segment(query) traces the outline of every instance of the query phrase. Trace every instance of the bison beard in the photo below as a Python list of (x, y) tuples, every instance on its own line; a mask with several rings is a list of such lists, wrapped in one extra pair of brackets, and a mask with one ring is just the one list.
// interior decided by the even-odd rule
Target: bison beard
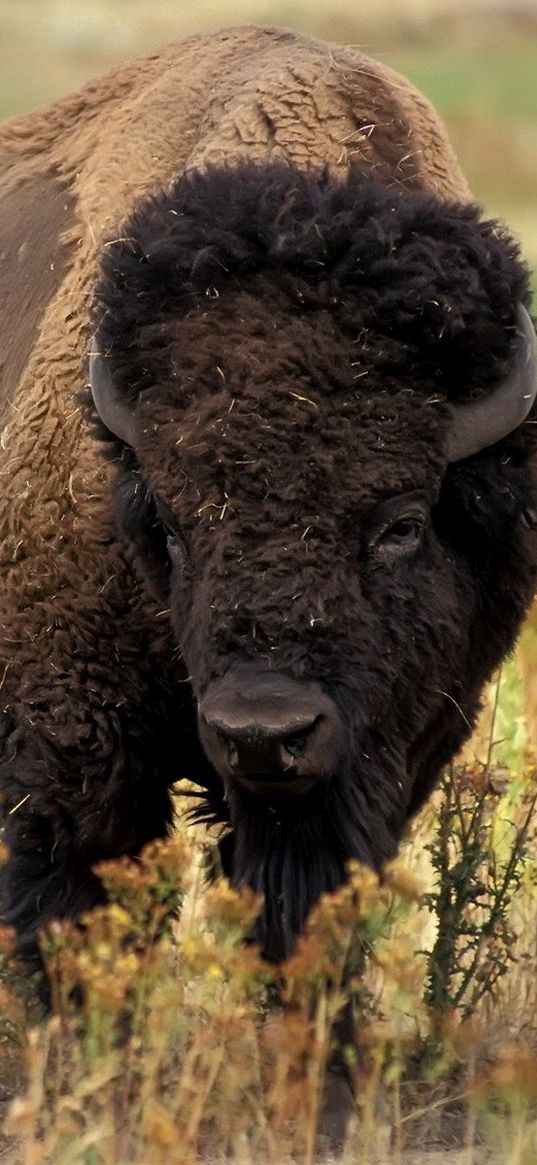
[[(367, 788), (376, 788), (372, 773), (363, 785), (353, 778), (351, 760), (347, 759), (336, 776), (301, 798), (259, 796), (236, 785), (228, 785), (226, 800), (219, 805), (215, 797), (207, 796), (207, 804), (193, 811), (192, 816), (199, 820), (227, 821), (231, 827), (220, 843), (221, 867), (236, 888), (246, 885), (263, 896), (263, 908), (255, 934), (267, 959), (277, 962), (289, 955), (312, 907), (322, 895), (338, 888), (345, 879), (347, 861), (352, 858), (379, 869), (396, 851), (396, 831), (391, 835), (385, 822), (389, 814), (368, 801)], [(380, 786), (387, 780), (385, 764)]]
[(346, 860), (363, 852), (363, 861), (371, 863), (367, 842), (358, 826), (345, 813), (345, 798), (335, 790), (310, 794), (313, 803), (292, 809), (284, 803), (271, 802), (262, 806), (254, 803), (254, 796), (235, 789), (230, 796), (230, 816), (234, 832), (232, 845), (231, 880), (236, 886), (247, 885), (264, 896), (264, 905), (256, 933), (267, 959), (277, 962), (291, 953), (296, 939), (311, 908), (323, 893), (334, 890), (344, 881)]
[[(438, 718), (432, 731), (424, 731), (419, 755), (405, 757), (402, 749), (389, 749), (360, 725), (352, 713), (357, 698), (340, 692), (339, 699), (347, 714), (343, 717), (351, 733), (353, 727), (360, 740), (361, 771), (356, 773), (351, 753), (343, 757), (337, 774), (302, 797), (260, 796), (231, 782), (224, 790), (221, 782), (206, 773), (206, 799), (189, 813), (192, 820), (228, 826), (218, 846), (222, 871), (236, 888), (247, 886), (263, 897), (262, 910), (254, 934), (268, 960), (276, 963), (290, 955), (311, 909), (323, 894), (334, 891), (345, 882), (348, 860), (356, 860), (379, 871), (396, 853), (403, 821), (417, 810), (428, 795), (436, 774), (452, 755), (459, 740), (458, 729), (442, 734), (439, 726), (443, 705), (436, 710)], [(405, 805), (409, 784), (404, 778), (410, 767), (414, 774), (411, 800)]]
[(264, 896), (264, 905), (255, 936), (260, 942), (267, 959), (276, 962), (289, 955), (311, 908), (323, 894), (337, 889), (345, 879), (346, 864), (351, 857), (370, 865), (380, 865), (395, 852), (395, 844), (377, 817), (373, 820), (363, 792), (353, 784), (349, 770), (331, 781), (326, 788), (316, 789), (299, 805), (293, 805), (283, 798), (259, 804), (259, 798), (245, 790), (234, 788), (229, 795), (230, 822), (233, 830), (223, 854), (224, 869), (235, 886), (247, 885)]

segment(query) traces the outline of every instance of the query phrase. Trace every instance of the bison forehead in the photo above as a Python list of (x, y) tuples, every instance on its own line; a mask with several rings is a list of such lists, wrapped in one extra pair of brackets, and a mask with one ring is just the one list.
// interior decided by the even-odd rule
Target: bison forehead
[(216, 511), (227, 505), (282, 507), (282, 514), (298, 504), (301, 516), (309, 510), (341, 516), (361, 509), (390, 494), (409, 490), (436, 491), (443, 467), (442, 445), (438, 432), (441, 420), (435, 407), (404, 385), (396, 392), (370, 394), (362, 388), (328, 393), (292, 380), (268, 385), (256, 397), (226, 387), (216, 394), (199, 397), (189, 406), (147, 399), (140, 410), (140, 442), (138, 452), (143, 472), (153, 490), (185, 518), (200, 514), (213, 521)]

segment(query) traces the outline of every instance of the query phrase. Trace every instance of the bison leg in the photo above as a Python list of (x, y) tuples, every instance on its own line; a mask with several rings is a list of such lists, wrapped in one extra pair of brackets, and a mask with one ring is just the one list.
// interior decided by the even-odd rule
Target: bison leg
[(38, 939), (40, 930), (54, 918), (75, 920), (85, 911), (104, 901), (104, 890), (88, 864), (77, 860), (72, 847), (57, 842), (51, 822), (28, 815), (19, 828), (8, 822), (5, 833), (9, 856), (0, 876), (0, 907), (3, 922), (15, 930), (17, 945), (17, 952), (29, 969), (42, 970)]
[(40, 928), (52, 918), (75, 918), (82, 912), (103, 900), (100, 884), (89, 863), (77, 857), (73, 844), (60, 839), (52, 821), (28, 814), (20, 824), (8, 820), (4, 834), (8, 850), (8, 858), (1, 876), (3, 921), (15, 929), (21, 946), (28, 945), (34, 941)]

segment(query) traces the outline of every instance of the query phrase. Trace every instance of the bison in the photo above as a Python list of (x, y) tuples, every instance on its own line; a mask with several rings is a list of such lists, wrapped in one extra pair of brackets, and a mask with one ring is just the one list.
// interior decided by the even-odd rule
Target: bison
[(222, 864), (234, 885), (262, 891), (265, 903), (259, 934), (268, 958), (285, 957), (317, 896), (342, 884), (350, 857), (380, 868), (395, 852), (403, 831), (474, 724), (484, 683), (511, 647), (534, 591), (537, 570), (535, 449), (536, 341), (528, 310), (528, 273), (510, 236), (475, 207), (436, 112), (405, 80), (360, 53), (278, 30), (246, 27), (190, 39), (116, 70), (73, 96), (1, 128), (1, 489), (0, 772), (8, 861), (2, 873), (2, 912), (29, 956), (47, 919), (75, 917), (102, 898), (93, 865), (102, 858), (132, 853), (171, 828), (173, 782), (187, 776), (204, 788), (204, 817), (223, 823)]

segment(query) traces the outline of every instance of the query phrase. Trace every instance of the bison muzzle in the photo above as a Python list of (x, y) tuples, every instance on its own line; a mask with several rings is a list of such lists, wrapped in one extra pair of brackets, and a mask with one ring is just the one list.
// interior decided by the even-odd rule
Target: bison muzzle
[(220, 679), (210, 684), (200, 704), (199, 712), (200, 738), (206, 753), (225, 782), (236, 781), (255, 792), (292, 794), (308, 792), (318, 781), (333, 777), (341, 765), (344, 729), (338, 712), (332, 699), (316, 684), (300, 683), (288, 676), (259, 671), (249, 666), (235, 666)]

